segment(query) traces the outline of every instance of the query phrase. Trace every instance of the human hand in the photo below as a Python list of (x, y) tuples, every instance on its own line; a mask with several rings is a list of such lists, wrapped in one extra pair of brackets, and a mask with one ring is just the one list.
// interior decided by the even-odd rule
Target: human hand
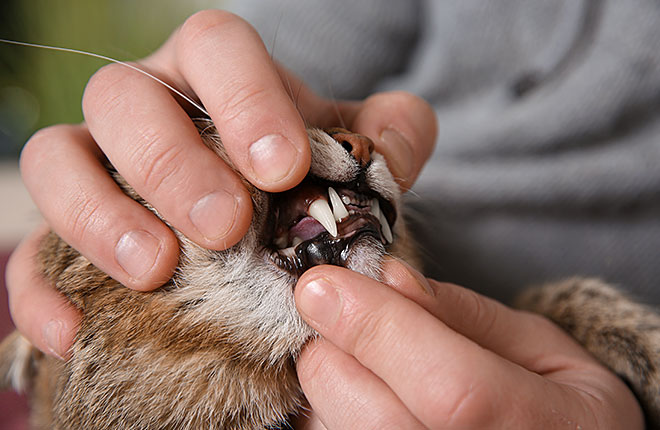
[(383, 284), (339, 267), (320, 266), (304, 273), (296, 288), (296, 302), (303, 318), (323, 336), (305, 348), (297, 363), (300, 382), (313, 410), (312, 416), (302, 428), (313, 429), (378, 428), (519, 429), (640, 429), (644, 428), (642, 413), (634, 397), (622, 381), (602, 366), (564, 332), (542, 316), (514, 310), (461, 287), (429, 280), (405, 265), (393, 260), (386, 262)]
[[(156, 288), (170, 278), (178, 259), (178, 244), (172, 231), (149, 211), (123, 194), (107, 174), (102, 165), (106, 156), (129, 183), (175, 227), (201, 246), (221, 251), (239, 241), (251, 223), (251, 200), (236, 174), (203, 145), (186, 111), (192, 107), (173, 96), (167, 89), (146, 76), (114, 63), (99, 70), (88, 83), (83, 99), (84, 125), (57, 125), (37, 132), (26, 145), (21, 156), (21, 168), (25, 184), (50, 227), (104, 272), (130, 288), (146, 291)], [(431, 151), (435, 138), (435, 117), (429, 106), (417, 97), (397, 92), (375, 95), (361, 102), (336, 102), (320, 98), (272, 60), (256, 32), (245, 21), (223, 11), (203, 11), (189, 18), (156, 53), (139, 63), (150, 72), (201, 101), (210, 114), (235, 165), (250, 182), (263, 190), (277, 192), (293, 187), (308, 173), (310, 153), (304, 122), (323, 127), (342, 124), (373, 139), (378, 151), (384, 153), (403, 189), (411, 185)], [(39, 275), (33, 259), (45, 228), (33, 233), (13, 254), (6, 271), (12, 317), (19, 330), (41, 350), (65, 358), (74, 336), (78, 313)]]

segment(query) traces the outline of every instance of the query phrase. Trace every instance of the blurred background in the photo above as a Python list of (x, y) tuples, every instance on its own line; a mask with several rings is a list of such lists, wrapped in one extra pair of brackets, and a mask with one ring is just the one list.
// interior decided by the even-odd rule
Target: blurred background
[[(18, 242), (41, 219), (22, 184), (18, 169), (18, 156), (25, 141), (39, 128), (58, 123), (74, 123), (82, 121), (81, 98), (86, 82), (92, 74), (107, 62), (85, 56), (0, 43), (0, 208), (0, 316), (0, 339), (13, 330), (7, 311), (6, 292), (4, 286), (4, 268), (9, 255)], [(122, 60), (135, 60), (146, 56), (163, 43), (170, 33), (195, 11), (221, 5), (222, 1), (200, 0), (137, 0), (57, 0), (1, 0), (0, 5), (0, 38), (84, 50)], [(25, 400), (10, 393), (0, 393), (0, 430), (18, 430), (27, 429)]]

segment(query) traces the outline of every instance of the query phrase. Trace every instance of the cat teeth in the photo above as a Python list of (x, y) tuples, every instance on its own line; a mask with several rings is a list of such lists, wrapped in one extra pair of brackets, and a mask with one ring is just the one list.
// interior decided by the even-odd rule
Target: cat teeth
[(338, 222), (345, 218), (350, 214), (342, 202), (342, 200), (334, 188), (330, 187), (328, 189), (328, 193), (332, 207), (332, 211), (334, 216), (334, 219)]
[[(337, 237), (338, 231), (337, 223), (348, 217), (350, 213), (345, 206), (344, 203), (348, 204), (352, 201), (346, 196), (340, 196), (333, 187), (328, 187), (328, 193), (330, 204), (325, 198), (320, 198), (312, 202), (308, 208), (308, 215), (318, 221), (333, 237)], [(364, 205), (369, 204), (371, 214), (377, 219), (381, 225), (381, 230), (383, 237), (387, 243), (393, 243), (393, 236), (391, 228), (384, 214), (380, 209), (380, 205), (377, 198), (363, 201)], [(292, 247), (294, 248), (304, 241), (298, 237), (292, 238)], [(278, 238), (275, 243), (281, 248), (285, 247), (282, 240)]]
[(381, 229), (384, 237), (388, 243), (393, 243), (393, 237), (391, 229), (387, 220), (385, 216), (380, 209), (379, 203), (378, 199), (375, 198), (371, 200), (371, 206), (370, 211), (375, 217), (379, 219), (381, 225)]
[(380, 219), (381, 213), (378, 199), (374, 198), (373, 198), (370, 203), (370, 211), (376, 218)]
[(328, 203), (325, 199), (320, 198), (311, 203), (308, 209), (308, 214), (319, 222), (333, 237), (337, 237), (337, 227), (334, 215)]
[(384, 237), (388, 243), (392, 243), (393, 241), (393, 237), (391, 229), (387, 220), (381, 211), (379, 218), (379, 220), (381, 224), (382, 232)]

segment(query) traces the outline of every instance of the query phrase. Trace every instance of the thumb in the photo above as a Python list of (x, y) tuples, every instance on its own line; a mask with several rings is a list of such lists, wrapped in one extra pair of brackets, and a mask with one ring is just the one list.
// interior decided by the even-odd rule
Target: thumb
[(349, 109), (358, 109), (350, 127), (353, 131), (368, 136), (374, 140), (376, 151), (383, 154), (393, 175), (403, 190), (410, 189), (432, 152), (435, 145), (437, 130), (436, 118), (435, 113), (431, 106), (422, 99), (412, 94), (400, 91), (377, 93), (360, 104), (350, 104)]
[(291, 95), (306, 122), (319, 127), (332, 127), (341, 126), (369, 137), (374, 141), (376, 151), (384, 155), (390, 170), (403, 190), (409, 189), (414, 183), (422, 168), (432, 153), (435, 145), (437, 132), (436, 115), (432, 107), (421, 98), (410, 93), (399, 91), (377, 93), (362, 101), (335, 101), (322, 98), (314, 93), (292, 74), (281, 67), (279, 72), (290, 87), (297, 90)]

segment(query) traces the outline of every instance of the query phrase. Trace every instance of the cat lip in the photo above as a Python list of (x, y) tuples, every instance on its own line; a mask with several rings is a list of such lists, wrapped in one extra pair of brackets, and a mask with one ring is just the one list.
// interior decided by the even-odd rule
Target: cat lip
[[(332, 237), (328, 232), (324, 232), (313, 238), (302, 242), (295, 246), (282, 250), (274, 251), (271, 257), (278, 267), (285, 269), (294, 274), (299, 275), (308, 269), (314, 266), (324, 264), (329, 264), (346, 267), (352, 246), (357, 240), (366, 236), (370, 236), (380, 241), (381, 236), (375, 223), (363, 222), (360, 227), (343, 236), (336, 237)], [(365, 218), (357, 217), (358, 221), (365, 221)]]
[(391, 243), (393, 239), (391, 229), (396, 217), (393, 205), (372, 190), (356, 191), (356, 184), (345, 184), (331, 183), (309, 176), (303, 183), (293, 189), (283, 193), (273, 194), (271, 220), (273, 227), (269, 248), (270, 259), (280, 268), (298, 275), (313, 266), (321, 264), (331, 264), (345, 266), (352, 247), (357, 239), (369, 235), (384, 245)]

